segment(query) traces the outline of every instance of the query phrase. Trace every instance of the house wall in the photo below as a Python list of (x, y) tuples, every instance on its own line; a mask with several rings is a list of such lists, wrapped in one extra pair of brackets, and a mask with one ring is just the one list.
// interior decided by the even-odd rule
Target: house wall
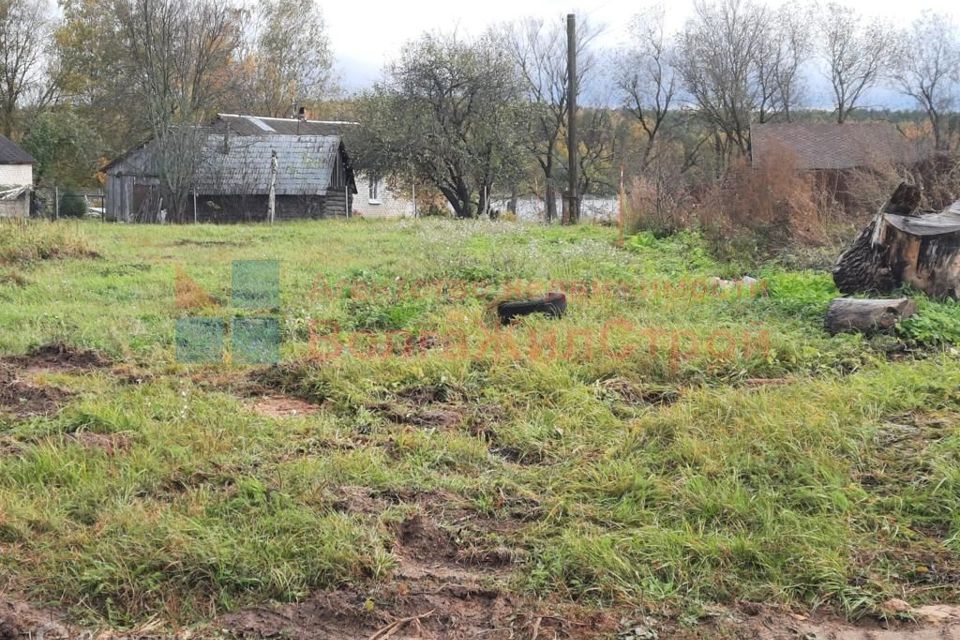
[[(211, 196), (197, 195), (197, 218), (199, 222), (217, 223), (267, 222), (268, 202), (268, 195), (228, 196)], [(276, 196), (276, 220), (317, 219), (328, 217), (345, 217), (347, 209), (344, 203), (344, 194), (331, 193), (325, 196), (312, 196), (280, 195)], [(188, 209), (192, 208), (192, 198), (188, 203)], [(191, 211), (187, 216), (188, 220), (192, 218)]]
[(29, 194), (25, 194), (14, 200), (0, 200), (0, 218), (24, 218), (29, 217), (30, 198)]
[(361, 175), (356, 178), (358, 192), (353, 201), (353, 211), (364, 217), (379, 218), (413, 217), (414, 213), (413, 201), (396, 194), (387, 188), (386, 182), (382, 179), (378, 181), (376, 190), (372, 192), (370, 176)]
[(17, 165), (11, 164), (0, 165), (0, 185), (8, 186), (33, 185), (33, 169), (32, 165), (26, 164)]

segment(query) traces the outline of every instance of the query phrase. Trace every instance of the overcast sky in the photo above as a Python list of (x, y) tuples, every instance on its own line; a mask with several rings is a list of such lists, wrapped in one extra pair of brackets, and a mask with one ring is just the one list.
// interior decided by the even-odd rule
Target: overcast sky
[[(646, 5), (641, 2), (622, 0), (598, 0), (578, 6), (569, 0), (477, 0), (437, 2), (418, 0), (356, 0), (352, 1), (324, 3), (325, 16), (342, 86), (348, 93), (367, 87), (379, 78), (383, 64), (397, 54), (404, 43), (419, 36), (423, 31), (458, 31), (471, 34), (482, 32), (487, 26), (528, 16), (562, 20), (565, 14), (572, 11), (606, 27), (599, 43), (603, 46), (615, 47), (626, 41), (625, 26), (631, 16)], [(907, 23), (925, 9), (957, 15), (956, 0), (912, 0), (908, 3), (898, 0), (844, 0), (867, 16), (880, 16), (902, 24)], [(692, 0), (666, 1), (668, 26), (680, 27), (691, 11)]]

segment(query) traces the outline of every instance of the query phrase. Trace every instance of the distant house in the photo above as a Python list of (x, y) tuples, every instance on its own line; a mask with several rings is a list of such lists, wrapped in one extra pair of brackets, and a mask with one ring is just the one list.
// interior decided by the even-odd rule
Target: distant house
[(0, 135), (0, 218), (24, 218), (30, 216), (30, 195), (32, 191), (34, 158), (22, 148), (4, 136)]
[[(225, 113), (219, 114), (211, 126), (219, 132), (229, 131), (234, 135), (242, 136), (259, 135), (341, 135), (349, 128), (359, 126), (358, 122), (313, 120), (304, 118), (277, 118)], [(413, 216), (415, 212), (413, 200), (390, 189), (382, 177), (362, 173), (354, 175), (358, 195), (352, 202), (352, 212), (371, 218)]]
[(757, 167), (766, 162), (782, 162), (787, 155), (795, 162), (798, 169), (808, 171), (844, 171), (853, 169), (883, 166), (899, 166), (913, 164), (921, 157), (916, 143), (907, 140), (891, 123), (877, 122), (873, 123), (776, 123), (756, 124), (751, 127), (751, 156), (752, 166)]
[[(204, 222), (258, 221), (267, 219), (273, 155), (278, 159), (275, 183), (276, 219), (315, 218), (351, 215), (356, 184), (346, 149), (336, 128), (308, 127), (306, 121), (289, 120), (226, 116), (197, 131), (196, 167), (189, 181), (186, 218)], [(167, 206), (162, 201), (157, 143), (150, 141), (116, 159), (104, 168), (106, 177), (106, 219), (125, 221), (153, 221), (164, 218)]]

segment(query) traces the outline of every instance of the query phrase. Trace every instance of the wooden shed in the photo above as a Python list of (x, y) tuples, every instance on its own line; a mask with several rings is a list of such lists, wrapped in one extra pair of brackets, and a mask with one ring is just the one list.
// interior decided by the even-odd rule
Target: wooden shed
[[(261, 221), (267, 219), (270, 184), (274, 182), (277, 219), (314, 218), (350, 215), (356, 184), (348, 156), (340, 135), (262, 133), (258, 135), (236, 135), (229, 127), (219, 131), (207, 127), (199, 137), (196, 167), (189, 181), (185, 219), (203, 222), (228, 222)], [(165, 211), (158, 146), (153, 140), (114, 160), (104, 168), (106, 177), (106, 219), (126, 222), (163, 220)], [(272, 159), (275, 153), (277, 160), (276, 176), (272, 178)]]

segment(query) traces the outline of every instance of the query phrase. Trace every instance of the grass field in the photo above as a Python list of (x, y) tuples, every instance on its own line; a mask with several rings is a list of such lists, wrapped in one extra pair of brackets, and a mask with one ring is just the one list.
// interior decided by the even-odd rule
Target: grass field
[[(441, 220), (374, 222), (357, 220), (258, 226), (130, 226), (89, 223), (0, 228), (0, 511), (0, 596), (68, 612), (70, 623), (89, 628), (244, 637), (286, 632), (289, 637), (368, 637), (392, 623), (439, 637), (623, 637), (644, 620), (670, 621), (680, 634), (749, 602), (807, 613), (820, 608), (851, 619), (880, 614), (891, 597), (917, 604), (957, 602), (960, 580), (960, 367), (951, 343), (960, 337), (960, 312), (954, 304), (921, 301), (922, 313), (891, 337), (827, 336), (821, 318), (834, 292), (829, 274), (762, 267), (758, 287), (718, 289), (707, 280), (744, 274), (710, 258), (695, 235), (631, 238), (618, 249), (614, 230), (599, 227), (553, 228)], [(184, 317), (232, 319), (264, 314), (277, 319), (282, 340), (279, 365), (241, 366), (230, 349), (220, 364), (184, 364), (175, 356), (175, 322)], [(232, 262), (276, 259), (280, 275), (279, 305), (255, 311), (231, 303)], [(567, 290), (570, 310), (562, 321), (532, 316), (515, 326), (496, 327), (490, 306), (514, 291)]]

